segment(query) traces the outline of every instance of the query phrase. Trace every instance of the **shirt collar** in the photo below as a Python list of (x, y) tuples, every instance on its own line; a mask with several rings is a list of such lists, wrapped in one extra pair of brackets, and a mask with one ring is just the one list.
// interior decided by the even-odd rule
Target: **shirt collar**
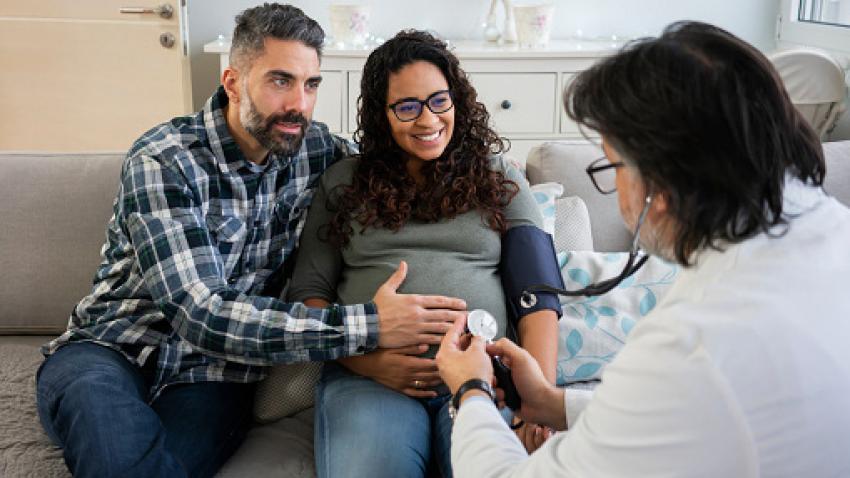
[(826, 194), (821, 187), (814, 186), (805, 182), (789, 173), (786, 173), (783, 191), (783, 214), (787, 217), (802, 214), (817, 207), (823, 200), (827, 198)]
[[(817, 186), (807, 183), (790, 173), (786, 173), (784, 178), (782, 204), (782, 216), (790, 222), (795, 217), (817, 208), (827, 196), (822, 187)], [(730, 244), (724, 241), (717, 241), (722, 250), (719, 251), (713, 248), (705, 247), (693, 253), (690, 258), (690, 262), (695, 266), (701, 266), (713, 256), (723, 256), (724, 252), (741, 244)], [(781, 224), (773, 227), (773, 231), (781, 234), (783, 229), (790, 226)]]

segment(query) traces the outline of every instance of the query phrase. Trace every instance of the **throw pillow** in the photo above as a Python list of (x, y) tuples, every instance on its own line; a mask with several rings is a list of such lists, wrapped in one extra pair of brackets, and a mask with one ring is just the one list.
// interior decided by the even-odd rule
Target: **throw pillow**
[[(669, 288), (678, 274), (679, 266), (651, 256), (644, 266), (608, 293), (593, 297), (561, 297), (563, 315), (560, 321), (557, 373), (557, 384), (563, 385), (575, 382), (599, 379), (604, 368), (618, 353), (635, 323), (650, 312)], [(565, 286), (569, 290), (574, 290), (619, 274), (627, 261), (628, 253), (604, 253), (589, 251), (571, 251), (558, 254)]]
[(314, 400), (314, 388), (320, 376), (322, 364), (321, 362), (299, 363), (275, 365), (271, 369), (268, 377), (259, 383), (256, 391), (254, 407), (254, 417), (257, 422), (264, 423), (273, 422), (313, 406)]
[(555, 232), (553, 239), (556, 251), (594, 250), (593, 243), (590, 218), (587, 207), (583, 200), (576, 195), (555, 199)]
[(532, 194), (540, 209), (543, 219), (543, 230), (551, 235), (555, 238), (555, 225), (556, 213), (555, 202), (556, 198), (560, 197), (563, 192), (563, 185), (553, 182), (548, 182), (529, 186)]

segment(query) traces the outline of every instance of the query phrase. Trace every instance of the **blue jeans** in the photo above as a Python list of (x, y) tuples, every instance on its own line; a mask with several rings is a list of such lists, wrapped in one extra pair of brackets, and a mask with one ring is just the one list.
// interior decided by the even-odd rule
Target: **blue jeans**
[(327, 362), (316, 390), (315, 427), (315, 452), (318, 478), (358, 477), (424, 477), (438, 471), (446, 478), (451, 478), (450, 447), (452, 420), (448, 415), (449, 393), (430, 399), (415, 399), (390, 389), (370, 379), (352, 373), (339, 364)]
[(153, 369), (137, 367), (115, 350), (91, 343), (72, 343), (62, 347), (42, 364), (37, 375), (37, 406), (42, 425), (54, 443), (63, 448), (64, 461), (75, 477), (212, 477), (242, 442), (251, 424), (254, 384), (207, 382), (167, 386), (153, 403), (148, 403)]

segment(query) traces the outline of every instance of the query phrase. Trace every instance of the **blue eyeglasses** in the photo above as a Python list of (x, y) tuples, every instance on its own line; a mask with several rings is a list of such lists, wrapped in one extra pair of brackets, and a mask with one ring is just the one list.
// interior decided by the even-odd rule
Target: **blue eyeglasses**
[(399, 121), (406, 122), (414, 121), (421, 116), (425, 106), (434, 114), (439, 114), (450, 110), (453, 106), (451, 94), (449, 90), (441, 90), (431, 94), (424, 100), (420, 100), (416, 98), (404, 98), (389, 105), (388, 108), (392, 110), (394, 114)]

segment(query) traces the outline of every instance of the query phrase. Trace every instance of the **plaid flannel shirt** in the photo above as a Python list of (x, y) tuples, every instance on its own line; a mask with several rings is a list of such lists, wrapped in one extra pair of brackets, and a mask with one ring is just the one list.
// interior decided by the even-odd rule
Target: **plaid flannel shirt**
[(351, 150), (347, 142), (330, 134), (324, 124), (314, 123), (307, 129), (301, 150), (291, 158), (271, 155), (263, 167), (247, 162), (228, 130), (223, 111), (228, 98), (221, 87), (197, 115), (175, 118), (146, 132), (131, 148), (122, 167), (120, 187), (106, 231), (107, 237), (91, 293), (80, 301), (70, 316), (68, 331), (42, 348), (46, 356), (72, 341), (90, 341), (116, 349), (139, 366), (156, 359), (152, 396), (169, 384), (208, 381), (251, 382), (263, 378), (272, 363), (328, 360), (369, 351), (377, 347), (377, 314), (374, 303), (313, 309), (297, 303), (285, 303), (263, 293), (274, 288), (292, 260), (317, 180), (324, 170)]

